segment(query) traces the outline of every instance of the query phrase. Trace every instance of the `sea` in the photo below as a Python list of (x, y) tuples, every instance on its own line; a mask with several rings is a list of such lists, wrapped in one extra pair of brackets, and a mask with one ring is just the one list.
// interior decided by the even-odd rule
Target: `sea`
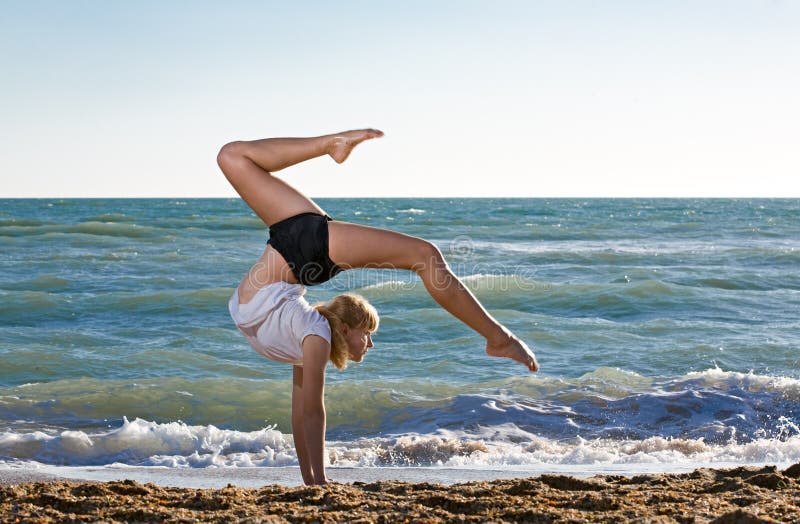
[[(325, 212), (340, 220), (390, 229), (431, 240), (440, 248), (453, 270), (493, 316), (533, 347), (542, 369), (534, 375), (513, 361), (487, 357), (483, 339), (434, 303), (415, 273), (389, 269), (351, 270), (305, 292), (309, 302), (326, 301), (343, 291), (361, 294), (377, 306), (382, 321), (366, 360), (341, 372), (330, 366), (326, 376), (327, 450), (330, 475), (393, 477), (409, 468), (428, 481), (444, 470), (460, 471), (454, 478), (471, 478), (469, 473), (604, 472), (683, 471), (702, 466), (800, 463), (800, 199), (318, 199)], [(292, 368), (257, 355), (235, 328), (226, 305), (236, 285), (264, 250), (268, 229), (240, 199), (0, 199), (0, 467), (61, 471), (161, 470), (284, 471), (300, 482), (290, 424)]]

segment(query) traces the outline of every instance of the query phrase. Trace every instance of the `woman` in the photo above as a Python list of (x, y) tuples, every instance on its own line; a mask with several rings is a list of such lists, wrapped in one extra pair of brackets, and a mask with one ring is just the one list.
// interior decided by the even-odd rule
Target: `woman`
[(328, 305), (311, 308), (303, 297), (305, 286), (323, 283), (342, 270), (367, 267), (400, 268), (416, 272), (433, 298), (444, 308), (486, 339), (486, 352), (489, 356), (510, 358), (525, 365), (530, 371), (537, 371), (539, 367), (533, 352), (490, 315), (452, 272), (436, 246), (422, 239), (382, 229), (333, 220), (313, 201), (273, 174), (297, 163), (327, 154), (338, 163), (344, 162), (355, 146), (366, 140), (384, 136), (380, 130), (364, 129), (311, 138), (279, 138), (232, 142), (223, 146), (218, 155), (218, 164), (229, 181), (249, 206), (270, 227), (270, 239), (260, 259), (241, 281), (228, 304), (234, 321), (256, 351), (274, 360), (293, 364), (292, 424), (295, 444), (303, 478), (306, 484), (324, 484), (328, 482), (324, 465), (325, 412), (324, 405), (324, 372), (329, 360), (342, 369), (350, 359), (359, 363), (372, 344), (371, 335), (378, 327), (378, 317), (373, 307), (357, 295), (339, 295)]

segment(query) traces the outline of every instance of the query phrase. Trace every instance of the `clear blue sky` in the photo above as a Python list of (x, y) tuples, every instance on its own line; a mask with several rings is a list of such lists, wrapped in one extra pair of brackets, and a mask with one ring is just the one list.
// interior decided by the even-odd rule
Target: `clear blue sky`
[(273, 136), (302, 136), (366, 126), (384, 129), (387, 137), (363, 146), (341, 167), (323, 158), (281, 173), (312, 196), (800, 196), (800, 1), (483, 1), (192, 2), (4, 1), (0, 27), (0, 178), (0, 197), (55, 196), (235, 196), (215, 165), (216, 152), (225, 141)]

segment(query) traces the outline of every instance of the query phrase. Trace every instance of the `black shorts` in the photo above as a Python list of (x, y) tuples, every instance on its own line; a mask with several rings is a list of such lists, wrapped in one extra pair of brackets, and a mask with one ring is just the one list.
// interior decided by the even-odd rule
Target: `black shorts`
[(268, 243), (282, 255), (291, 269), (294, 275), (301, 284), (309, 286), (324, 283), (343, 270), (329, 258), (329, 244), (328, 221), (333, 220), (328, 216), (310, 212), (305, 212), (280, 221), (270, 226), (269, 230), (270, 236)]

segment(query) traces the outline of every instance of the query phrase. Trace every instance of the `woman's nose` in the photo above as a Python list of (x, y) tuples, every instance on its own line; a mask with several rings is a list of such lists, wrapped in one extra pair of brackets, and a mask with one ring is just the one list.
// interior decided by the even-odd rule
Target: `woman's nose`
[(371, 336), (368, 336), (367, 347), (370, 348), (374, 347), (373, 340), (372, 342)]

